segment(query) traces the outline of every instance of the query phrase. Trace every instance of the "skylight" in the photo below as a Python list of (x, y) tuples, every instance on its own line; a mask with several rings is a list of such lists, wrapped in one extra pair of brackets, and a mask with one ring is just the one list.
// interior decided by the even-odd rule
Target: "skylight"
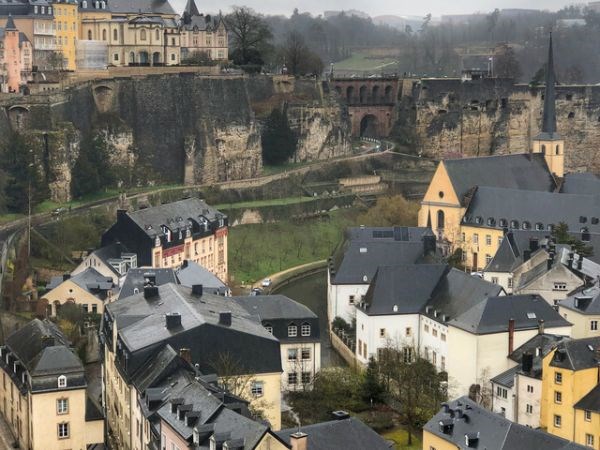
[(535, 313), (533, 312), (528, 312), (527, 314), (527, 318), (530, 319), (536, 319), (537, 317)]

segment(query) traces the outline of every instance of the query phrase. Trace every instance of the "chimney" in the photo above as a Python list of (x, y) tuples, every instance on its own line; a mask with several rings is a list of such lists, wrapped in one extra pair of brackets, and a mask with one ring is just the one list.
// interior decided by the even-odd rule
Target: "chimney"
[(524, 352), (522, 356), (522, 362), (521, 360), (522, 370), (523, 372), (528, 373), (532, 370), (533, 362), (533, 354), (532, 354), (528, 352)]
[(181, 266), (182, 269), (184, 269), (188, 267), (188, 260), (186, 260), (188, 259), (184, 260)]
[(172, 313), (167, 313), (165, 316), (165, 325), (168, 330), (171, 330), (176, 328), (181, 327), (181, 317), (180, 313), (176, 312), (170, 312)]
[(158, 297), (159, 293), (158, 288), (157, 286), (147, 285), (148, 286), (144, 286), (144, 297), (146, 300)]
[(554, 255), (551, 251), (550, 256), (547, 260), (547, 270), (551, 270), (553, 265), (553, 257)]
[(156, 284), (156, 274), (153, 272), (146, 272), (143, 274), (144, 282), (144, 286), (155, 286)]
[(581, 271), (582, 269), (583, 258), (581, 255), (579, 259), (577, 262), (577, 270)]
[(191, 352), (189, 348), (180, 348), (179, 352), (179, 356), (188, 363), (191, 364)]
[(308, 434), (299, 431), (290, 435), (291, 450), (308, 450)]
[(230, 311), (225, 311), (227, 312), (220, 312), (219, 315), (219, 324), (227, 326), (231, 326), (232, 320), (232, 315)]
[(71, 274), (63, 274), (63, 281), (69, 280), (71, 276), (69, 275)]
[(424, 255), (426, 255), (435, 254), (436, 250), (436, 239), (435, 235), (430, 235), (428, 234), (423, 236), (422, 241), (423, 239), (423, 249)]
[(538, 250), (539, 248), (539, 242), (538, 238), (532, 237), (531, 237), (529, 241), (529, 248), (531, 252), (532, 253)]
[(531, 256), (531, 250), (524, 250), (523, 255), (523, 261), (525, 262), (529, 260)]
[(117, 222), (118, 222), (125, 218), (126, 214), (127, 214), (127, 210), (123, 209), (118, 209), (117, 212)]
[(543, 335), (545, 331), (545, 328), (544, 321), (545, 320), (542, 319), (538, 320), (538, 334)]
[(449, 404), (445, 402), (441, 404), (441, 406), (443, 410), (443, 412), (447, 414), (450, 411)]
[(196, 284), (192, 285), (192, 295), (194, 296), (201, 297), (203, 294), (203, 285), (201, 284)]
[(515, 322), (513, 318), (511, 318), (510, 320), (509, 318), (508, 329), (508, 355), (512, 354), (512, 353), (514, 349), (514, 340)]

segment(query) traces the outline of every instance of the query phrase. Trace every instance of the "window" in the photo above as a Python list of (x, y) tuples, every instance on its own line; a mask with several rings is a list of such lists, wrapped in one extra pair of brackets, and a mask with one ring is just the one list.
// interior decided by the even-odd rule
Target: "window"
[(445, 356), (441, 356), (441, 362), (440, 369), (443, 371), (445, 371), (446, 360)]
[(562, 384), (562, 373), (560, 372), (555, 372), (554, 380), (556, 384)]
[(386, 329), (384, 328), (380, 328), (379, 333), (380, 338), (385, 338), (386, 334)]
[(288, 327), (288, 337), (296, 337), (297, 335), (297, 326), (294, 324), (290, 324)]
[(406, 336), (408, 337), (412, 336), (412, 328), (410, 327), (406, 327), (405, 332)]
[(590, 447), (593, 447), (594, 445), (594, 436), (591, 434), (587, 434), (586, 432), (586, 445)]
[(437, 337), (438, 334), (438, 330), (434, 328), (433, 330), (432, 328), (432, 335), (435, 337)]
[(591, 411), (589, 410), (585, 410), (584, 413), (584, 417), (585, 421), (591, 421), (592, 415)]
[(353, 305), (355, 302), (355, 297), (354, 295), (350, 295), (349, 298), (349, 304)]
[(559, 391), (555, 391), (554, 396), (554, 402), (557, 404), (561, 404), (562, 402), (562, 393)]
[(512, 288), (513, 286), (513, 279), (514, 278), (510, 277), (508, 279), (508, 288)]
[(594, 320), (590, 321), (590, 330), (593, 331), (597, 331), (598, 329), (598, 322), (597, 320)]
[(461, 233), (461, 238), (462, 242), (466, 242), (466, 236), (464, 232)]
[(529, 393), (533, 393), (534, 391), (534, 387), (531, 385), (527, 385), (527, 392)]
[(478, 239), (479, 237), (477, 233), (474, 233), (473, 236), (473, 244), (478, 244)]
[(265, 328), (268, 333), (273, 334), (273, 329), (272, 325), (268, 324), (265, 324)]
[(66, 376), (62, 375), (58, 377), (58, 388), (63, 388), (67, 387), (67, 380)]
[(554, 289), (552, 290), (559, 291), (566, 291), (567, 289), (567, 284), (564, 282), (554, 282)]
[(562, 417), (559, 415), (554, 415), (554, 426), (558, 428), (560, 428), (562, 424)]
[(68, 412), (68, 399), (58, 399), (57, 402), (57, 414), (67, 414)]
[(58, 438), (60, 439), (64, 439), (69, 438), (69, 424), (67, 423), (62, 423), (58, 424)]
[(160, 39), (160, 31), (157, 29), (155, 32), (155, 37), (158, 42)]
[(88, 40), (92, 40), (92, 31), (90, 30), (88, 30), (87, 37), (88, 35)]
[(292, 361), (293, 360), (297, 360), (297, 356), (298, 352), (296, 348), (291, 348), (293, 349), (288, 349), (288, 360)]
[(486, 254), (485, 257), (486, 265), (490, 263), (492, 258), (493, 257), (489, 254)]
[(289, 373), (288, 374), (288, 384), (293, 385), (297, 384), (297, 373), (293, 372)]
[(309, 348), (302, 348), (301, 351), (301, 356), (302, 360), (310, 360), (311, 358), (311, 349)]
[(491, 246), (492, 244), (492, 239), (491, 235), (486, 235), (485, 240), (487, 246)]
[(432, 361), (431, 361), (434, 366), (437, 365), (437, 353), (434, 351), (432, 351)]
[(252, 383), (251, 390), (251, 394), (255, 397), (259, 397), (263, 396), (264, 392), (264, 383), (261, 381), (255, 381)]
[(499, 282), (499, 278), (497, 277), (492, 277), (492, 283), (494, 284), (498, 284)]
[(533, 414), (533, 406), (530, 404), (526, 404), (526, 413), (529, 414)]
[(141, 41), (145, 41), (147, 39), (146, 34), (146, 30), (144, 29), (143, 28), (140, 32), (140, 39)]
[(102, 40), (105, 41), (107, 40), (107, 30), (105, 29), (103, 30), (102, 31)]
[(311, 372), (302, 372), (301, 377), (302, 384), (310, 384), (311, 382)]
[(115, 53), (113, 57), (114, 61), (118, 61), (119, 60), (119, 56), (118, 53)]
[(428, 333), (429, 331), (429, 325), (425, 324), (427, 325), (424, 325), (424, 332)]
[(305, 336), (310, 336), (311, 332), (311, 328), (310, 324), (306, 323), (303, 323), (301, 327), (301, 335), (307, 337)]
[(500, 387), (502, 386), (497, 386), (496, 392), (496, 396), (502, 398), (507, 399), (507, 389)]
[(403, 348), (403, 361), (406, 363), (411, 363), (412, 361), (412, 348), (408, 347), (404, 347), (406, 348)]
[(441, 333), (440, 336), (441, 340), (445, 342), (446, 340), (446, 335), (445, 333)]
[(176, 60), (176, 56), (173, 52), (171, 55), (171, 60), (174, 61)]
[(499, 237), (498, 238), (498, 245), (499, 247), (502, 243), (503, 237), (501, 236)]

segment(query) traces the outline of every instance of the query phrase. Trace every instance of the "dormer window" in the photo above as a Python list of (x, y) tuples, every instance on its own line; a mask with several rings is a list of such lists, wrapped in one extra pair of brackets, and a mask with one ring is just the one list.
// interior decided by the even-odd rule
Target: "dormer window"
[(297, 326), (293, 323), (288, 326), (288, 337), (297, 337)]
[(58, 383), (57, 381), (58, 388), (66, 388), (67, 386), (67, 377), (63, 375), (62, 375), (58, 377)]
[(544, 224), (540, 223), (536, 223), (535, 227), (536, 231), (543, 231), (544, 229)]
[(518, 229), (519, 227), (519, 222), (516, 220), (512, 220), (510, 226), (513, 229)]
[(529, 230), (531, 228), (531, 224), (527, 221), (524, 221), (522, 224), (522, 229), (525, 230)]
[(264, 326), (267, 332), (270, 332), (268, 333), (273, 334), (273, 328), (271, 324), (265, 324)]
[(476, 217), (475, 218), (475, 223), (477, 224), (481, 224), (482, 222), (482, 217), (478, 216)]
[(311, 331), (311, 327), (310, 324), (305, 322), (305, 323), (302, 324), (301, 329), (301, 335), (305, 337), (310, 336)]
[(487, 222), (488, 226), (494, 226), (495, 224), (495, 219), (491, 217), (489, 217)]
[(506, 219), (500, 219), (499, 222), (499, 226), (502, 227), (507, 227), (508, 223)]

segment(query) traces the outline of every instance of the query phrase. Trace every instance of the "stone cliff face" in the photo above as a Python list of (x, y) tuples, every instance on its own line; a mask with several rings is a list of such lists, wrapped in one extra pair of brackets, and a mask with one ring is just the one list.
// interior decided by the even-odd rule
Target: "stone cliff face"
[(4, 115), (0, 115), (0, 130), (12, 130), (26, 136), (41, 163), (40, 170), (47, 180), (53, 200), (64, 201), (70, 198), (71, 171), (77, 158), (83, 136), (101, 137), (119, 179), (125, 184), (161, 182), (198, 184), (257, 177), (262, 167), (260, 132), (260, 120), (256, 118), (256, 109), (262, 105), (272, 107), (293, 101), (293, 111), (305, 104), (311, 106), (310, 111), (293, 117), (292, 125), (301, 131), (299, 154), (303, 160), (326, 158), (350, 151), (341, 108), (324, 100), (318, 84), (314, 82), (299, 82), (283, 77), (204, 77), (192, 74), (173, 74), (97, 81), (73, 88), (61, 94), (31, 96), (0, 101)]
[[(414, 81), (412, 89), (405, 93), (399, 107), (400, 120), (396, 127), (396, 133), (410, 129), (414, 132), (413, 138), (417, 149), (425, 154), (438, 158), (462, 155), (467, 156), (519, 153), (529, 150), (531, 140), (540, 130), (543, 100), (543, 88), (530, 88), (524, 85), (514, 85), (510, 80), (490, 79), (464, 82), (447, 79)], [(557, 86), (557, 112), (558, 130), (566, 142), (566, 165), (568, 170), (574, 171), (587, 170), (600, 171), (600, 126), (600, 86)]]

